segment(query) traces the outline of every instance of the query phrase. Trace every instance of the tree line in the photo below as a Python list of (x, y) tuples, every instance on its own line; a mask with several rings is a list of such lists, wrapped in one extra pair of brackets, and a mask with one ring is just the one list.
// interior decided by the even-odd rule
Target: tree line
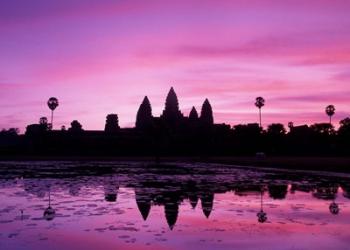
[(40, 118), (38, 124), (27, 125), (25, 135), (19, 135), (18, 129), (1, 130), (0, 135), (0, 154), (35, 154), (124, 155), (181, 155), (185, 156), (190, 155), (208, 156), (213, 155), (344, 155), (350, 155), (350, 117), (341, 120), (337, 131), (332, 123), (332, 117), (335, 113), (335, 107), (329, 104), (325, 109), (325, 113), (329, 118), (329, 122), (298, 126), (294, 126), (293, 122), (288, 122), (288, 130), (282, 123), (274, 123), (262, 128), (262, 109), (265, 105), (264, 97), (257, 97), (254, 104), (259, 109), (259, 123), (241, 124), (232, 126), (225, 124), (215, 124), (211, 104), (207, 98), (203, 103), (199, 114), (194, 106), (190, 112), (188, 117), (184, 116), (180, 110), (177, 95), (172, 87), (167, 96), (162, 114), (158, 117), (153, 116), (151, 104), (147, 96), (143, 100), (138, 110), (134, 128), (120, 128), (118, 114), (107, 114), (104, 131), (94, 131), (84, 130), (82, 125), (78, 120), (73, 120), (69, 128), (62, 126), (60, 130), (55, 130), (53, 125), (54, 111), (59, 105), (58, 98), (52, 97), (46, 102), (51, 112), (51, 122), (45, 117)]

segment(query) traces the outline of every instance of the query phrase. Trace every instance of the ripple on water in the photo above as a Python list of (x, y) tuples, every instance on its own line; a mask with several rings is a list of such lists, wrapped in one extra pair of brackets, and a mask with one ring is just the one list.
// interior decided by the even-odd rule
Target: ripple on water
[(30, 223), (25, 225), (25, 226), (30, 227), (34, 227), (38, 225), (35, 223)]
[(95, 228), (94, 230), (98, 232), (104, 232), (108, 229), (106, 228)]
[(121, 239), (127, 239), (131, 237), (128, 235), (121, 235), (119, 236), (117, 237)]
[(18, 233), (10, 233), (8, 236), (8, 238), (13, 238), (18, 236)]

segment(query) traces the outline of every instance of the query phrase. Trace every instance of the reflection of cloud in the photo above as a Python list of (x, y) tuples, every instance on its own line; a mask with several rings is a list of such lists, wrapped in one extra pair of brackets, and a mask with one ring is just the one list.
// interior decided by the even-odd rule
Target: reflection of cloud
[(331, 79), (331, 80), (344, 81), (350, 81), (350, 71), (346, 71), (339, 73), (332, 76)]

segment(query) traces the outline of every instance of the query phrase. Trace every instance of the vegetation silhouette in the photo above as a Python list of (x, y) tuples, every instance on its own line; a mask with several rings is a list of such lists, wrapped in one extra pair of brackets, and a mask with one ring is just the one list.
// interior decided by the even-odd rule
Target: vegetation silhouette
[(53, 97), (49, 99), (48, 105), (52, 112), (51, 124), (45, 116), (40, 118), (38, 124), (31, 124), (27, 126), (24, 135), (20, 135), (16, 128), (0, 131), (0, 157), (33, 156), (153, 156), (157, 161), (164, 156), (197, 156), (204, 160), (211, 156), (255, 156), (259, 159), (263, 159), (267, 156), (346, 156), (350, 155), (350, 116), (341, 120), (337, 131), (331, 122), (335, 109), (333, 105), (327, 106), (326, 113), (330, 118), (330, 123), (317, 123), (309, 125), (295, 125), (292, 121), (288, 123), (289, 132), (281, 123), (268, 124), (266, 128), (262, 127), (261, 116), (261, 110), (265, 103), (264, 97), (256, 97), (255, 105), (259, 110), (259, 123), (240, 124), (232, 125), (215, 123), (211, 104), (209, 100), (205, 98), (199, 115), (195, 107), (192, 107), (188, 117), (183, 114), (179, 107), (179, 101), (174, 88), (170, 88), (166, 98), (164, 110), (159, 117), (153, 116), (151, 103), (147, 96), (143, 98), (136, 115), (135, 127), (129, 128), (120, 128), (118, 114), (107, 114), (103, 130), (84, 130), (82, 124), (76, 120), (72, 121), (71, 125), (67, 130), (63, 125), (61, 130), (52, 130), (53, 112), (58, 106), (58, 99)]
[(261, 129), (262, 127), (261, 111), (261, 109), (265, 104), (265, 99), (262, 97), (257, 97), (255, 102), (255, 106), (259, 109), (259, 122)]
[(53, 130), (53, 115), (54, 111), (59, 105), (58, 99), (54, 97), (51, 97), (47, 102), (47, 104), (48, 106), (51, 111), (51, 125), (50, 125)]
[(82, 126), (77, 120), (75, 120), (71, 122), (71, 127), (67, 130), (74, 133), (78, 133), (83, 131)]
[(329, 124), (332, 124), (332, 117), (335, 113), (335, 109), (334, 105), (328, 105), (325, 110), (326, 113), (329, 117)]

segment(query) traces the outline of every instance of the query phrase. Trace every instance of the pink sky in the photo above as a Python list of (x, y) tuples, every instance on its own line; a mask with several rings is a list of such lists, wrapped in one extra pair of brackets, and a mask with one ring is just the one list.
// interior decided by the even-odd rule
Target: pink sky
[(121, 126), (133, 126), (138, 107), (144, 96), (148, 95), (152, 105), (154, 115), (159, 115), (163, 108), (166, 95), (170, 87), (174, 86), (179, 98), (181, 110), (187, 115), (193, 105), (199, 110), (205, 98), (209, 98), (214, 110), (215, 122), (224, 122), (232, 124), (256, 122), (259, 116), (253, 102), (256, 96), (264, 96), (267, 105), (263, 108), (263, 125), (276, 122), (301, 124), (328, 121), (323, 109), (329, 104), (336, 105), (335, 123), (350, 114), (350, 2), (346, 0), (273, 0), (231, 1), (197, 0), (159, 1), (93, 0), (12, 0), (0, 2), (0, 128), (19, 127), (23, 133), (27, 124), (37, 123), (40, 117), (51, 115), (45, 103), (49, 97), (56, 96), (61, 102), (55, 113), (55, 127), (68, 126), (73, 119), (79, 120), (85, 129), (103, 129), (106, 115), (110, 113), (118, 113)]

